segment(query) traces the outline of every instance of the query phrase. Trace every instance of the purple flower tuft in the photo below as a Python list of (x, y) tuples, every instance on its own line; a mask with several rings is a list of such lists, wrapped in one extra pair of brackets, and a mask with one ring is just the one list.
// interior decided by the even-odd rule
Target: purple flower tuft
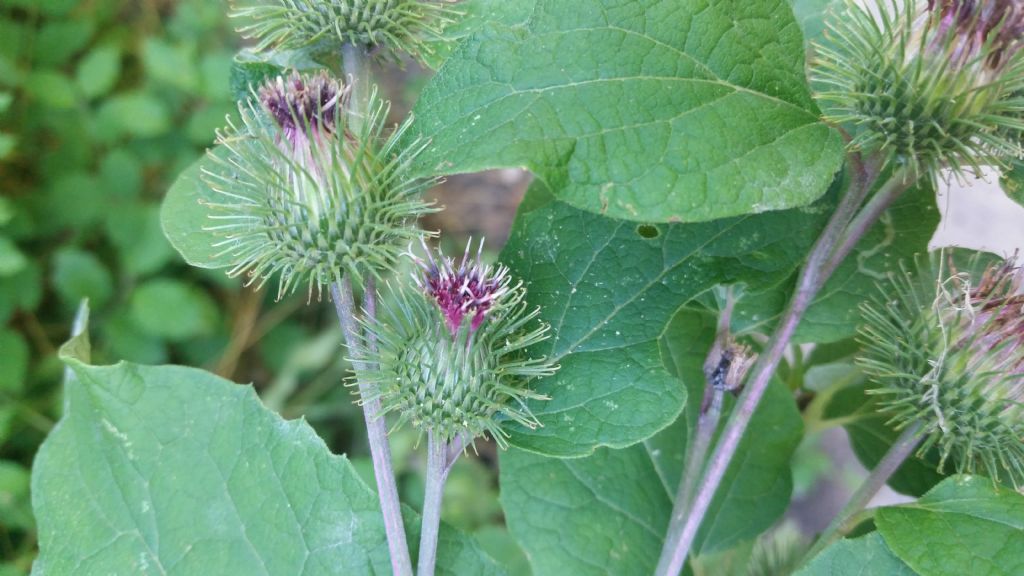
[(337, 127), (336, 122), (339, 113), (343, 112), (346, 106), (350, 88), (331, 78), (324, 72), (306, 77), (294, 72), (286, 77), (282, 76), (269, 82), (259, 90), (259, 98), (263, 106), (281, 128), (285, 137), (294, 148), (305, 145), (307, 139), (318, 140), (320, 136), (333, 134)]
[(932, 48), (946, 51), (951, 63), (957, 66), (964, 66), (983, 53), (988, 53), (984, 64), (991, 69), (999, 69), (1021, 49), (1024, 30), (1024, 3), (1020, 0), (928, 0), (928, 10), (937, 17), (937, 33)]
[(438, 249), (438, 258), (434, 258), (427, 246), (423, 243), (428, 260), (412, 257), (422, 269), (421, 273), (413, 276), (418, 287), (434, 299), (441, 311), (450, 334), (455, 337), (466, 318), (470, 318), (469, 333), (475, 332), (484, 322), (487, 314), (509, 290), (508, 268), (502, 265), (494, 266), (481, 264), (481, 255), (483, 244), (482, 239), (475, 259), (470, 259), (471, 239), (457, 268), (454, 258), (444, 256)]

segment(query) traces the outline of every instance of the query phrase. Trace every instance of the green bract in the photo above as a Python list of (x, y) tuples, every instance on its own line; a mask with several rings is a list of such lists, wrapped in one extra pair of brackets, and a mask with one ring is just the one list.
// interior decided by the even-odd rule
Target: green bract
[(347, 43), (369, 48), (384, 48), (394, 56), (404, 52), (422, 61), (433, 52), (430, 43), (443, 40), (443, 29), (452, 22), (456, 13), (443, 1), (414, 0), (257, 0), (249, 2), (239, 0), (233, 3), (230, 16), (244, 19), (239, 31), (246, 38), (258, 39), (258, 50), (271, 48), (290, 49), (310, 47), (334, 50)]
[(457, 270), (451, 260), (442, 256), (424, 265), (425, 273), (417, 280), (418, 288), (394, 288), (391, 305), (385, 307), (381, 320), (366, 320), (368, 344), (376, 340), (375, 366), (357, 375), (375, 388), (373, 394), (380, 397), (383, 411), (399, 414), (398, 426), (409, 422), (422, 431), (431, 431), (447, 442), (460, 437), (467, 441), (487, 433), (505, 448), (506, 444), (502, 422), (510, 420), (532, 429), (539, 425), (524, 400), (546, 398), (530, 390), (525, 383), (534, 378), (551, 375), (557, 368), (545, 356), (531, 357), (526, 349), (546, 339), (549, 326), (536, 320), (540, 309), (529, 310), (521, 283), (510, 287), (506, 267), (493, 268), (465, 259)]
[(958, 473), (982, 473), (995, 478), (1007, 477), (1017, 486), (1024, 481), (1024, 337), (1023, 296), (1019, 294), (1024, 272), (1009, 261), (990, 266), (976, 283), (968, 273), (920, 264), (922, 271), (916, 279), (908, 275), (898, 275), (883, 289), (884, 297), (872, 305), (865, 306), (865, 326), (860, 330), (865, 348), (861, 361), (874, 381), (875, 389), (870, 392), (881, 396), (882, 410), (899, 429), (920, 422), (925, 439), (920, 449), (921, 455), (936, 446), (941, 454), (940, 468), (950, 460)]
[(1018, 154), (1024, 127), (1024, 55), (1019, 51), (1024, 14), (1005, 0), (978, 2), (891, 0), (879, 3), (877, 10), (849, 0), (829, 23), (828, 42), (821, 46), (813, 75), (823, 89), (817, 96), (828, 119), (837, 124), (849, 124), (853, 130), (851, 146), (858, 149), (879, 150), (924, 174), (949, 169), (960, 175), (965, 170), (1003, 162), (1001, 158)]
[(205, 229), (218, 237), (215, 260), (230, 263), (229, 276), (246, 275), (260, 287), (274, 274), (280, 274), (278, 297), (294, 290), (299, 283), (308, 282), (310, 293), (350, 273), (356, 280), (393, 268), (404, 244), (425, 234), (414, 227), (415, 218), (431, 209), (419, 196), (432, 181), (407, 177), (406, 169), (423, 147), (418, 142), (404, 148), (396, 145), (407, 124), (397, 128), (388, 138), (382, 136), (389, 106), (373, 93), (367, 115), (353, 132), (348, 124), (347, 88), (323, 75), (309, 76), (294, 75), (269, 81), (260, 91), (257, 98), (239, 104), (242, 121), (219, 134), (218, 142), (226, 151), (208, 156), (212, 166), (204, 171), (204, 183), (216, 193), (217, 201), (207, 202), (210, 223)]

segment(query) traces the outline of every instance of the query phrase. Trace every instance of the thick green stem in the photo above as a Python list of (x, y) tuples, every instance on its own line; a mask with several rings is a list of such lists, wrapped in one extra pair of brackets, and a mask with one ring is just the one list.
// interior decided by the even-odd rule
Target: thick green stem
[[(413, 572), (401, 513), (400, 502), (392, 464), (385, 420), (380, 413), (380, 400), (373, 395), (367, 383), (357, 376), (357, 383), (361, 399), (369, 444), (394, 576), (411, 576)], [(357, 374), (367, 369), (359, 336), (359, 328), (356, 318), (351, 284), (347, 276), (339, 283), (331, 284), (331, 293), (347, 347)], [(368, 316), (375, 316), (375, 298), (373, 282), (366, 285), (364, 308)]]
[[(448, 473), (454, 461), (449, 444), (432, 432), (428, 433), (428, 455), (424, 501), (422, 514), (421, 535), (417, 571), (417, 576), (433, 576), (435, 569), (437, 547), (444, 487)], [(455, 452), (455, 458), (459, 452)]]
[(822, 534), (804, 558), (804, 562), (809, 561), (835, 540), (844, 536), (856, 525), (851, 520), (862, 511), (908, 457), (912, 455), (922, 440), (920, 422), (907, 427), (879, 463), (841, 511)]
[[(704, 476), (692, 503), (675, 502), (675, 506), (690, 506), (683, 526), (675, 526), (668, 532), (656, 572), (656, 576), (674, 576), (680, 573), (715, 494), (724, 477), (746, 429), (777, 368), (802, 317), (834, 269), (831, 261), (839, 245), (854, 244), (861, 238), (850, 234), (854, 220), (878, 176), (880, 165), (876, 162), (871, 161), (859, 165), (852, 183), (811, 252), (800, 274), (795, 292), (776, 329), (754, 367), (736, 407), (730, 417), (708, 465)], [(862, 236), (875, 220), (871, 220), (866, 226), (856, 226)], [(906, 176), (900, 172), (897, 176), (902, 182)]]

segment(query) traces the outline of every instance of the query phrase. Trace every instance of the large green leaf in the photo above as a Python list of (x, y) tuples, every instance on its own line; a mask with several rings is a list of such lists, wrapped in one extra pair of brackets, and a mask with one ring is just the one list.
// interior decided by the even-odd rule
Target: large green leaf
[[(753, 307), (741, 306), (736, 318), (737, 327), (768, 329), (789, 296), (796, 269), (834, 207), (834, 193), (808, 208), (772, 212), (696, 224), (644, 225), (606, 218), (550, 199), (541, 185), (533, 187), (523, 204), (530, 209), (520, 214), (501, 259), (527, 282), (529, 303), (541, 306), (543, 318), (553, 326), (552, 338), (541, 349), (562, 364), (556, 375), (538, 382), (537, 389), (552, 399), (531, 405), (544, 427), (534, 430), (511, 426), (511, 442), (528, 450), (556, 456), (582, 456), (599, 446), (626, 447), (653, 434), (677, 418), (686, 395), (683, 386), (664, 369), (656, 341), (680, 306), (711, 307), (708, 296), (717, 284), (746, 283)], [(856, 325), (855, 311), (866, 294), (875, 292), (875, 274), (926, 248), (936, 210), (931, 192), (917, 189), (894, 206), (891, 219), (866, 237), (863, 249), (838, 271), (834, 282), (825, 287), (825, 299), (812, 310), (813, 329), (807, 333), (823, 341), (850, 337)]]
[[(533, 430), (511, 426), (512, 443), (532, 451), (561, 456), (583, 456), (599, 446), (624, 447), (648, 437), (677, 419), (686, 397), (684, 386), (664, 369), (657, 340), (678, 307), (718, 284), (754, 280), (754, 276), (783, 279), (790, 275), (804, 247), (810, 243), (818, 223), (814, 214), (780, 212), (696, 225), (639, 226), (625, 221), (608, 219), (555, 201), (520, 216), (501, 259), (527, 282), (529, 303), (541, 306), (543, 318), (553, 326), (552, 337), (542, 348), (562, 366), (555, 376), (541, 380), (536, 388), (552, 398), (531, 406), (543, 427)], [(787, 217), (801, 220), (801, 236), (791, 243)]]
[[(676, 423), (645, 442), (622, 450), (600, 449), (589, 457), (576, 459), (549, 458), (515, 449), (501, 455), (502, 500), (509, 527), (527, 552), (536, 574), (651, 574), (657, 562), (682, 469), (687, 442), (696, 418), (690, 408)], [(765, 530), (782, 515), (788, 504), (791, 490), (790, 459), (802, 435), (802, 421), (786, 388), (776, 381), (765, 396), (750, 425), (759, 434), (746, 436), (698, 535), (695, 551), (702, 554), (724, 549)], [(666, 331), (663, 349), (674, 371), (689, 381), (692, 398), (699, 398), (702, 389), (701, 366), (715, 332), (715, 320), (708, 315), (685, 312), (676, 317)], [(696, 400), (688, 406), (700, 406)]]
[(796, 576), (916, 576), (915, 572), (891, 552), (880, 535), (875, 531), (861, 538), (839, 541), (828, 547), (803, 569), (797, 572)]
[[(88, 342), (80, 336), (63, 348), (63, 359), (76, 375), (67, 384), (65, 415), (43, 445), (33, 467), (32, 496), (39, 527), (40, 556), (33, 574), (216, 574), (220, 575), (383, 574), (390, 571), (381, 515), (375, 492), (359, 478), (345, 457), (332, 455), (305, 421), (286, 421), (263, 407), (251, 387), (237, 385), (197, 369), (174, 366), (153, 367), (126, 363), (110, 366), (87, 365)], [(452, 530), (442, 532), (438, 567), (445, 574), (496, 574), (502, 572), (474, 543)], [(409, 513), (408, 524), (418, 526), (418, 519)]]
[(824, 193), (842, 161), (842, 143), (837, 133), (824, 125), (805, 85), (803, 37), (786, 0), (577, 0), (508, 0), (455, 51), (423, 93), (416, 107), (415, 134), (432, 140), (421, 161), (421, 172), (445, 174), (511, 166), (527, 166), (570, 204), (610, 216), (642, 221), (693, 222), (809, 204)]
[(875, 517), (876, 526), (890, 549), (904, 562), (919, 573), (931, 576), (961, 576), (969, 574), (984, 574), (988, 576), (1007, 576), (1024, 574), (1024, 496), (1006, 487), (998, 487), (989, 479), (978, 476), (958, 476), (945, 480), (915, 503), (879, 509)]

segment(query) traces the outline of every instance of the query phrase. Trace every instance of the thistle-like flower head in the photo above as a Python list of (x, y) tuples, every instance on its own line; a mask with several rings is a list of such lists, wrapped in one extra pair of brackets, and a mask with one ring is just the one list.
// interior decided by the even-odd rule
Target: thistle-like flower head
[(989, 165), (1001, 165), (1006, 157), (1018, 155), (1024, 131), (1024, 56), (1021, 52), (1024, 12), (1020, 0), (889, 0), (870, 10), (854, 0), (846, 0), (843, 9), (830, 20), (826, 43), (818, 47), (813, 76), (821, 90), (817, 96), (828, 121), (845, 125), (852, 133), (852, 148), (881, 152), (923, 175), (935, 176), (940, 170), (949, 169), (958, 175)]
[(899, 429), (917, 421), (923, 428), (922, 453), (936, 446), (941, 456), (941, 466), (952, 460), (957, 472), (984, 473), (995, 478), (1006, 478), (1016, 485), (1024, 484), (1024, 296), (1020, 293), (1024, 272), (1012, 259), (989, 266), (980, 276), (958, 271), (951, 262), (949, 272), (937, 265), (922, 265), (919, 277), (905, 275), (894, 278), (893, 285), (883, 288), (886, 298), (865, 308), (865, 325), (861, 331), (865, 350), (862, 362), (877, 386), (873, 393), (881, 395), (883, 408)]
[(310, 47), (336, 52), (341, 45), (348, 43), (372, 50), (381, 49), (392, 57), (404, 52), (423, 62), (434, 52), (434, 44), (445, 41), (444, 30), (458, 15), (447, 0), (232, 0), (230, 16), (241, 19), (243, 23), (239, 30), (244, 37), (258, 40), (257, 49), (297, 49)]
[(378, 344), (373, 366), (359, 376), (371, 384), (374, 397), (380, 398), (383, 411), (398, 414), (398, 425), (410, 423), (421, 431), (430, 431), (448, 441), (460, 436), (467, 441), (487, 433), (504, 448), (507, 434), (502, 424), (511, 421), (531, 429), (539, 426), (526, 401), (547, 399), (528, 388), (531, 380), (553, 374), (557, 367), (543, 356), (533, 356), (530, 349), (547, 338), (548, 326), (537, 319), (539, 309), (528, 309), (522, 283), (512, 284), (507, 268), (499, 265), (491, 267), (469, 258), (468, 250), (459, 266), (441, 253), (429, 254), (423, 259), (415, 258), (419, 265), (411, 285), (392, 290), (393, 299), (379, 321), (364, 321), (368, 339)]
[(372, 93), (367, 117), (361, 119), (357, 132), (349, 128), (348, 87), (324, 74), (302, 75), (295, 73), (268, 81), (253, 98), (238, 105), (243, 122), (218, 133), (218, 146), (210, 153), (211, 167), (204, 172), (204, 180), (221, 200), (209, 204), (211, 225), (207, 228), (223, 238), (216, 245), (218, 256), (233, 263), (228, 275), (244, 275), (259, 287), (276, 274), (280, 277), (278, 297), (294, 290), (301, 282), (309, 285), (310, 295), (347, 274), (356, 279), (394, 269), (403, 245), (425, 234), (414, 226), (416, 218), (432, 209), (420, 199), (421, 192), (433, 182), (408, 176), (409, 166), (423, 148), (422, 142), (404, 146), (398, 142), (408, 122), (385, 138), (383, 134), (388, 105)]

